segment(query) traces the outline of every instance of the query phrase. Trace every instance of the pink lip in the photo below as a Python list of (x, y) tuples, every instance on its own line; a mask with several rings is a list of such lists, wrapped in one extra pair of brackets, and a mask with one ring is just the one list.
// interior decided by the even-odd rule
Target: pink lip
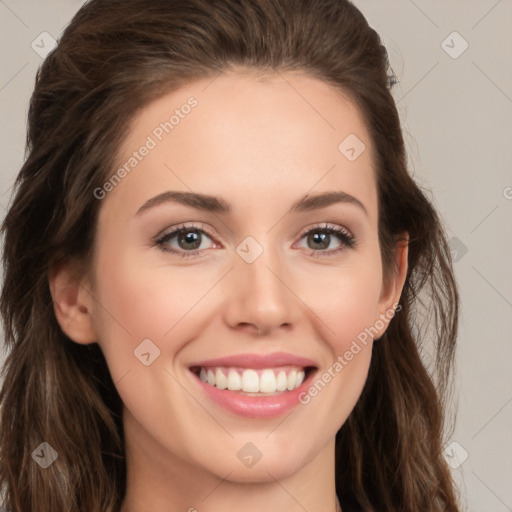
[[(195, 380), (208, 398), (225, 409), (239, 416), (257, 419), (266, 419), (276, 417), (289, 411), (300, 404), (299, 397), (309, 387), (317, 369), (308, 373), (306, 378), (298, 388), (292, 391), (286, 391), (276, 395), (262, 396), (252, 396), (244, 395), (239, 392), (230, 391), (226, 389), (222, 390), (201, 381), (197, 375), (192, 371)], [(200, 361), (189, 366), (190, 368), (223, 366), (260, 369), (261, 368), (273, 368), (288, 365), (293, 365), (303, 367), (318, 367), (313, 360), (280, 352), (267, 355), (250, 354), (234, 355), (226, 357)]]
[(261, 368), (271, 368), (280, 366), (291, 365), (306, 367), (317, 366), (315, 362), (309, 359), (282, 352), (278, 352), (264, 355), (256, 354), (247, 354), (233, 355), (225, 357), (201, 361), (191, 364), (190, 367), (236, 367), (260, 369)]
[(249, 396), (227, 390), (222, 390), (201, 381), (198, 377), (193, 376), (204, 392), (212, 401), (233, 413), (239, 416), (256, 419), (265, 419), (277, 417), (289, 411), (300, 404), (299, 397), (310, 385), (313, 375), (317, 372), (312, 372), (296, 390), (283, 392), (279, 395), (265, 396)]

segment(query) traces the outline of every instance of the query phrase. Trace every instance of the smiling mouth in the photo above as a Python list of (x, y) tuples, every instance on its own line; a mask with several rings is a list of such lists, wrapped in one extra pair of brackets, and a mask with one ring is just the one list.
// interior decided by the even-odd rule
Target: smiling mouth
[(315, 368), (311, 366), (305, 367), (293, 365), (286, 365), (273, 368), (249, 368), (214, 366), (210, 367), (196, 366), (190, 368), (191, 372), (204, 383), (218, 389), (232, 391), (242, 395), (259, 396), (281, 394), (297, 389)]

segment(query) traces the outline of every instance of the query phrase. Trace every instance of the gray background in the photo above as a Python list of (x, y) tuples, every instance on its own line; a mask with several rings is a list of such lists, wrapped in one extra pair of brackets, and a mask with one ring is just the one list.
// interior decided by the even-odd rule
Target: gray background
[[(512, 183), (512, 0), (433, 1), (419, 0), (357, 0), (356, 4), (381, 36), (389, 52), (392, 66), (400, 81), (394, 92), (403, 125), (409, 156), (410, 169), (418, 182), (430, 189), (438, 210), (445, 221), (456, 262), (456, 272), (462, 297), (462, 307), (456, 380), (458, 396), (456, 429), (446, 448), (446, 455), (460, 488), (467, 512), (512, 512), (512, 379), (510, 370), (512, 319), (512, 239), (511, 235)], [(36, 71), (45, 52), (83, 2), (79, 0), (0, 0), (0, 111), (2, 122), (0, 132), (0, 214), (4, 216), (14, 178), (23, 160), (27, 109)]]

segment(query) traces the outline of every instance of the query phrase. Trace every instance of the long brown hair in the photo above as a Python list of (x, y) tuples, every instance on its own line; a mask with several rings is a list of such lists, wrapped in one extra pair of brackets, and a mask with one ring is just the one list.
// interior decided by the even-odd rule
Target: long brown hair
[[(5, 277), (0, 301), (8, 353), (0, 399), (0, 483), (7, 507), (14, 512), (118, 512), (125, 490), (126, 469), (121, 414), (122, 404), (98, 344), (78, 345), (64, 335), (55, 318), (48, 280), (49, 269), (63, 260), (76, 261), (86, 270), (95, 239), (95, 229), (100, 203), (93, 193), (112, 173), (117, 153), (134, 115), (152, 100), (195, 79), (209, 77), (238, 66), (261, 70), (298, 70), (322, 80), (347, 94), (356, 104), (367, 125), (375, 151), (379, 208), (379, 237), (385, 277), (393, 271), (394, 247), (402, 233), (409, 233), (408, 273), (397, 313), (384, 336), (374, 344), (369, 375), (360, 400), (336, 437), (336, 487), (342, 504), (353, 502), (372, 512), (458, 512), (453, 482), (443, 456), (444, 414), (450, 383), (457, 329), (458, 296), (444, 230), (430, 201), (408, 173), (399, 117), (390, 91), (395, 81), (384, 46), (361, 12), (345, 0), (257, 0), (90, 0), (80, 9), (38, 72), (29, 112), (26, 160), (17, 177), (14, 197), (3, 224)], [(57, 451), (59, 457), (43, 472), (30, 455), (44, 441)], [(429, 367), (421, 355), (427, 346), (434, 353)]]

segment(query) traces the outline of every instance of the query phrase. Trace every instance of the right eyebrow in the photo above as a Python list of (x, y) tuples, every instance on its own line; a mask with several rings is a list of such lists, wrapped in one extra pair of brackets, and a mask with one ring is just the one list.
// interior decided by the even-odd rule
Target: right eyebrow
[(231, 207), (227, 202), (220, 198), (208, 195), (189, 192), (171, 191), (166, 191), (146, 201), (138, 210), (136, 216), (147, 210), (154, 207), (167, 202), (174, 202), (202, 210), (218, 213), (227, 214), (231, 212)]

